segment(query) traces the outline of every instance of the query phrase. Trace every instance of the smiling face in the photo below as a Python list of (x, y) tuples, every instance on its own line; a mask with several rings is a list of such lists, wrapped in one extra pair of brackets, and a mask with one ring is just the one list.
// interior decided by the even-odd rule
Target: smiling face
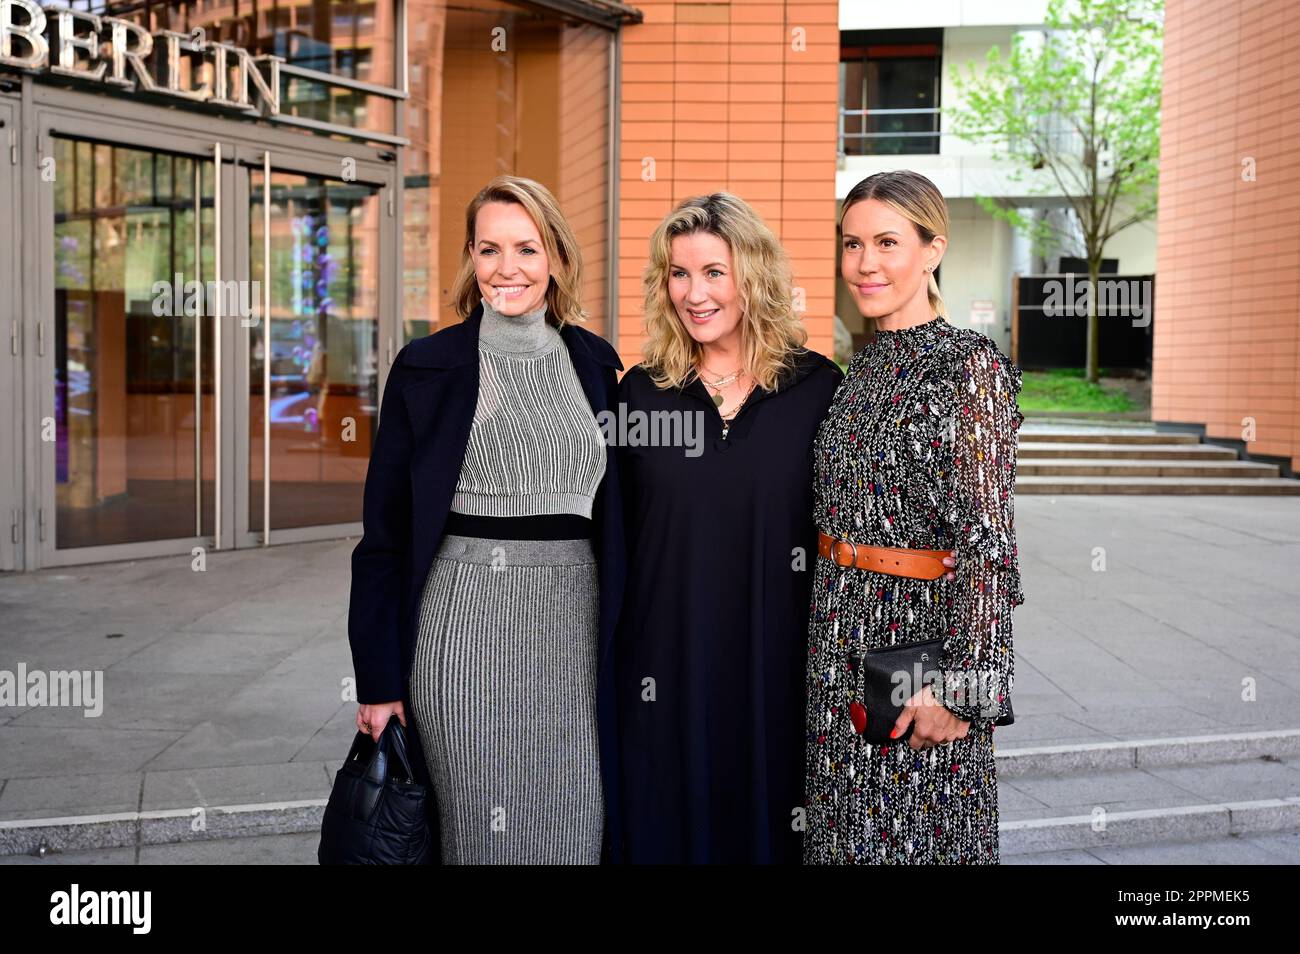
[(885, 203), (876, 199), (867, 199), (850, 206), (842, 221), (841, 274), (853, 295), (855, 303), (863, 316), (877, 319), (898, 316), (907, 324), (929, 320), (932, 316), (927, 295), (929, 275), (927, 266), (937, 267), (947, 240), (937, 234), (929, 245), (923, 242), (914, 223)]
[(536, 225), (523, 207), (517, 203), (487, 202), (478, 211), (475, 221), (475, 239), (470, 251), (480, 292), (501, 315), (518, 316), (537, 310), (544, 302), (550, 279), (549, 262)]
[(717, 346), (730, 351), (739, 347), (741, 320), (740, 296), (735, 281), (731, 252), (726, 242), (718, 236), (706, 231), (676, 236), (672, 241), (668, 277), (668, 293), (679, 319), (690, 336), (697, 342), (707, 347)]

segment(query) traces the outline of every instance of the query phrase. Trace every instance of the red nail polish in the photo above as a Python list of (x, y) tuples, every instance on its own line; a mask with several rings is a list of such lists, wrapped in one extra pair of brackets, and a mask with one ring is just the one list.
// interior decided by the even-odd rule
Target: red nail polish
[(898, 729), (896, 727), (890, 730), (890, 738), (893, 739), (898, 737), (899, 733)]

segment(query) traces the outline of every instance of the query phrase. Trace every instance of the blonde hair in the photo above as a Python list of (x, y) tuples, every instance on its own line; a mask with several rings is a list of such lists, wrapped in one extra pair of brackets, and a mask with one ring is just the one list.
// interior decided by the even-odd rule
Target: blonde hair
[[(844, 217), (850, 207), (858, 202), (873, 199), (881, 201), (912, 222), (923, 244), (929, 245), (937, 234), (947, 237), (949, 230), (949, 214), (945, 199), (931, 180), (920, 174), (906, 169), (873, 174), (855, 185), (844, 198), (836, 229), (841, 233)], [(933, 272), (928, 275), (927, 291), (930, 306), (934, 313), (946, 320), (950, 318)]]
[(547, 320), (557, 327), (573, 322), (585, 321), (589, 317), (581, 305), (582, 257), (578, 241), (552, 193), (541, 183), (522, 177), (503, 175), (493, 179), (471, 200), (466, 209), (465, 241), (462, 248), (460, 265), (451, 290), (450, 305), (464, 320), (478, 306), (483, 297), (478, 285), (472, 253), (477, 215), (482, 206), (490, 202), (517, 204), (525, 210), (537, 227), (551, 272), (546, 293)]
[(649, 339), (644, 349), (644, 366), (658, 387), (685, 387), (697, 374), (695, 367), (703, 348), (688, 334), (668, 295), (672, 239), (701, 232), (714, 235), (726, 242), (733, 259), (733, 273), (740, 300), (743, 367), (764, 390), (775, 390), (782, 373), (793, 366), (792, 354), (807, 341), (807, 331), (794, 309), (792, 269), (784, 249), (756, 212), (744, 200), (726, 191), (686, 199), (658, 225), (650, 239), (649, 262), (644, 272), (645, 314)]

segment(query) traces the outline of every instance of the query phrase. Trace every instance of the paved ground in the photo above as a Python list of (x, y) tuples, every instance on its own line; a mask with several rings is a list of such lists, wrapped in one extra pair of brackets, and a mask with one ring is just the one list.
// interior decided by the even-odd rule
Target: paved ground
[[(91, 719), (75, 708), (0, 708), (0, 821), (323, 798), (352, 737), (355, 704), (343, 701), (344, 682), (351, 674), (346, 618), (350, 540), (209, 555), (205, 573), (192, 572), (188, 556), (0, 576), (0, 670), (103, 670), (103, 714)], [(1023, 496), (1016, 503), (1026, 603), (1015, 614), (1017, 724), (999, 731), (999, 749), (1065, 744), (1300, 728), (1300, 590), (1294, 568), (1300, 556), (1300, 506), (1287, 498)], [(1300, 768), (1282, 761), (1267, 769), (1223, 770), (1157, 778), (1172, 805), (1191, 792), (1201, 799), (1230, 801), (1300, 795)], [(1066, 794), (1012, 779), (1003, 788), (1007, 818), (1022, 818), (1077, 803), (1118, 811), (1142, 806), (1124, 787), (1095, 779)], [(241, 839), (241, 844), (140, 848), (140, 861), (311, 859), (312, 835)], [(1259, 861), (1278, 855), (1300, 862), (1297, 841), (1284, 835), (1253, 835), (1234, 842), (1234, 857)], [(1253, 773), (1266, 773), (1268, 792), (1257, 792)], [(1080, 857), (1025, 856), (1020, 860), (1077, 861)], [(1092, 861), (1135, 860), (1119, 850)]]
[[(1296, 864), (1300, 859), (1300, 832), (1259, 834), (1202, 841), (1165, 843), (1103, 849), (1054, 851), (1003, 857), (1004, 863), (1019, 865), (1246, 865)], [(315, 865), (319, 836), (313, 833), (227, 839), (200, 843), (127, 847), (49, 856), (45, 858), (20, 855), (0, 858), (0, 865), (83, 865), (256, 864)]]

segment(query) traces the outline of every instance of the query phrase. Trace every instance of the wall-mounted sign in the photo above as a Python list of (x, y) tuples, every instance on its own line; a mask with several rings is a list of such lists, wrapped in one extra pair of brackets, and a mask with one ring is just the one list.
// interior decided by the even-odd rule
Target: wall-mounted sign
[(996, 320), (996, 308), (993, 300), (971, 300), (970, 321), (972, 325), (994, 324)]
[[(47, 73), (98, 82), (126, 89), (165, 95), (193, 102), (276, 116), (280, 109), (280, 57), (269, 55), (255, 56), (240, 47), (204, 39), (201, 29), (190, 35), (165, 30), (152, 34), (131, 21), (36, 4), (33, 0), (0, 0), (0, 67), (35, 73)], [(186, 55), (192, 60), (191, 81), (183, 85), (181, 63)], [(249, 96), (256, 95), (260, 108)]]

